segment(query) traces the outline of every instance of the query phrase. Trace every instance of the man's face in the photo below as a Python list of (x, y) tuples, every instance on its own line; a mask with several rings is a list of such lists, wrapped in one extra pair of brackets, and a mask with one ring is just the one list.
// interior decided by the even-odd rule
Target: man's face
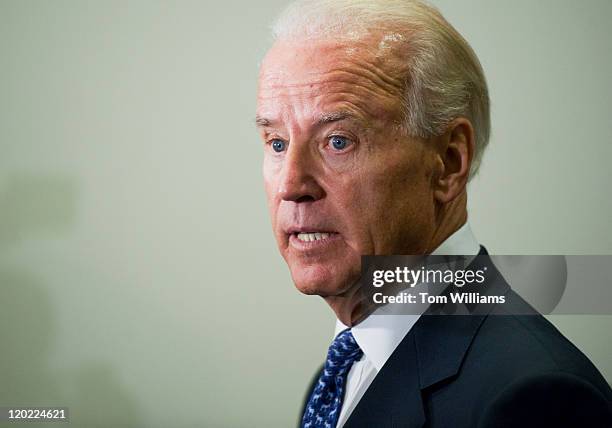
[(257, 105), (257, 121), (265, 147), (263, 172), (272, 224), (279, 249), (288, 265), (297, 288), (304, 293), (325, 296), (339, 296), (348, 291), (360, 276), (360, 255), (416, 254), (423, 253), (432, 234), (435, 215), (432, 176), (435, 154), (433, 148), (422, 139), (407, 137), (402, 128), (401, 96), (404, 86), (401, 78), (404, 66), (381, 35), (356, 42), (315, 41), (301, 42), (277, 42), (267, 54), (260, 71)]

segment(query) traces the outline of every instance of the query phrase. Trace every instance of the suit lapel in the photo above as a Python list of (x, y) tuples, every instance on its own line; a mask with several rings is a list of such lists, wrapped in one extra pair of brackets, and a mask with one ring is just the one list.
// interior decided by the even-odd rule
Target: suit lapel
[(418, 371), (414, 369), (418, 364), (414, 338), (414, 334), (408, 333), (376, 377), (355, 408), (344, 426), (346, 428), (371, 427), (383, 428), (398, 427), (421, 428), (425, 421), (425, 415), (421, 396)]
[[(453, 312), (451, 303), (447, 307), (438, 308), (421, 317), (414, 327), (415, 342), (420, 380), (420, 387), (424, 389), (444, 380), (457, 374), (468, 350), (481, 324), (496, 304), (465, 304), (470, 315), (441, 315)], [(469, 266), (470, 270), (485, 270), (487, 274), (487, 280), (484, 284), (471, 287), (467, 285), (461, 289), (465, 292), (478, 292), (482, 295), (505, 295), (510, 290), (508, 285), (493, 264), (485, 249), (482, 246), (479, 255)]]
[(422, 390), (452, 377), (458, 373), (466, 353), (481, 323), (486, 316), (482, 315), (467, 316), (423, 315), (402, 341), (371, 384), (345, 424), (345, 428), (371, 427), (390, 428), (421, 428), (427, 420), (424, 408)]
[[(344, 426), (346, 428), (375, 427), (384, 428), (421, 428), (426, 421), (422, 390), (455, 376), (459, 371), (466, 353), (483, 321), (494, 305), (478, 305), (475, 312), (479, 315), (458, 315), (454, 316), (429, 314), (421, 316), (418, 321), (398, 346), (376, 377), (355, 408)], [(509, 287), (491, 262), (485, 249), (482, 246), (479, 255), (470, 266), (471, 269), (479, 269), (486, 266), (489, 271), (485, 294), (505, 294)]]

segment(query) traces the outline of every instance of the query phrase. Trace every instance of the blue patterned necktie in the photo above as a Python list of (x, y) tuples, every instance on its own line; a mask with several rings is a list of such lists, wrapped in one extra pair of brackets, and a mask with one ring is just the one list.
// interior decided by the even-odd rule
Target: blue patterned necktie
[(363, 353), (353, 336), (349, 328), (337, 335), (329, 348), (326, 362), (323, 370), (308, 402), (302, 421), (302, 428), (335, 428), (340, 414), (347, 375), (353, 363), (362, 357)]

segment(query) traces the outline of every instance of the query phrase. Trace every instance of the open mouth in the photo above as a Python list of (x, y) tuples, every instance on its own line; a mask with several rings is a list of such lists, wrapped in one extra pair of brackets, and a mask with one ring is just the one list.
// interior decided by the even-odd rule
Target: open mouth
[(300, 242), (310, 242), (324, 240), (329, 238), (332, 234), (333, 233), (325, 232), (301, 232), (297, 233), (298, 232), (294, 233), (294, 234)]
[(311, 231), (307, 232), (303, 231), (296, 231), (289, 234), (292, 240), (302, 243), (309, 243), (313, 242), (322, 243), (325, 241), (331, 240), (339, 235), (339, 234), (335, 232), (321, 231)]

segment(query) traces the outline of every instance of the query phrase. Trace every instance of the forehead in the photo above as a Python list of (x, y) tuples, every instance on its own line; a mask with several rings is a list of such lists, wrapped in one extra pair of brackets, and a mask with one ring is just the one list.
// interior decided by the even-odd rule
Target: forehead
[(347, 41), (315, 40), (305, 41), (280, 41), (275, 43), (266, 56), (262, 64), (259, 77), (257, 108), (258, 117), (284, 122), (292, 120), (307, 119), (338, 110), (347, 111), (368, 120), (374, 119), (397, 120), (401, 112), (401, 98), (404, 87), (405, 66), (400, 59), (395, 46), (389, 46), (388, 37), (375, 36), (366, 39)]

